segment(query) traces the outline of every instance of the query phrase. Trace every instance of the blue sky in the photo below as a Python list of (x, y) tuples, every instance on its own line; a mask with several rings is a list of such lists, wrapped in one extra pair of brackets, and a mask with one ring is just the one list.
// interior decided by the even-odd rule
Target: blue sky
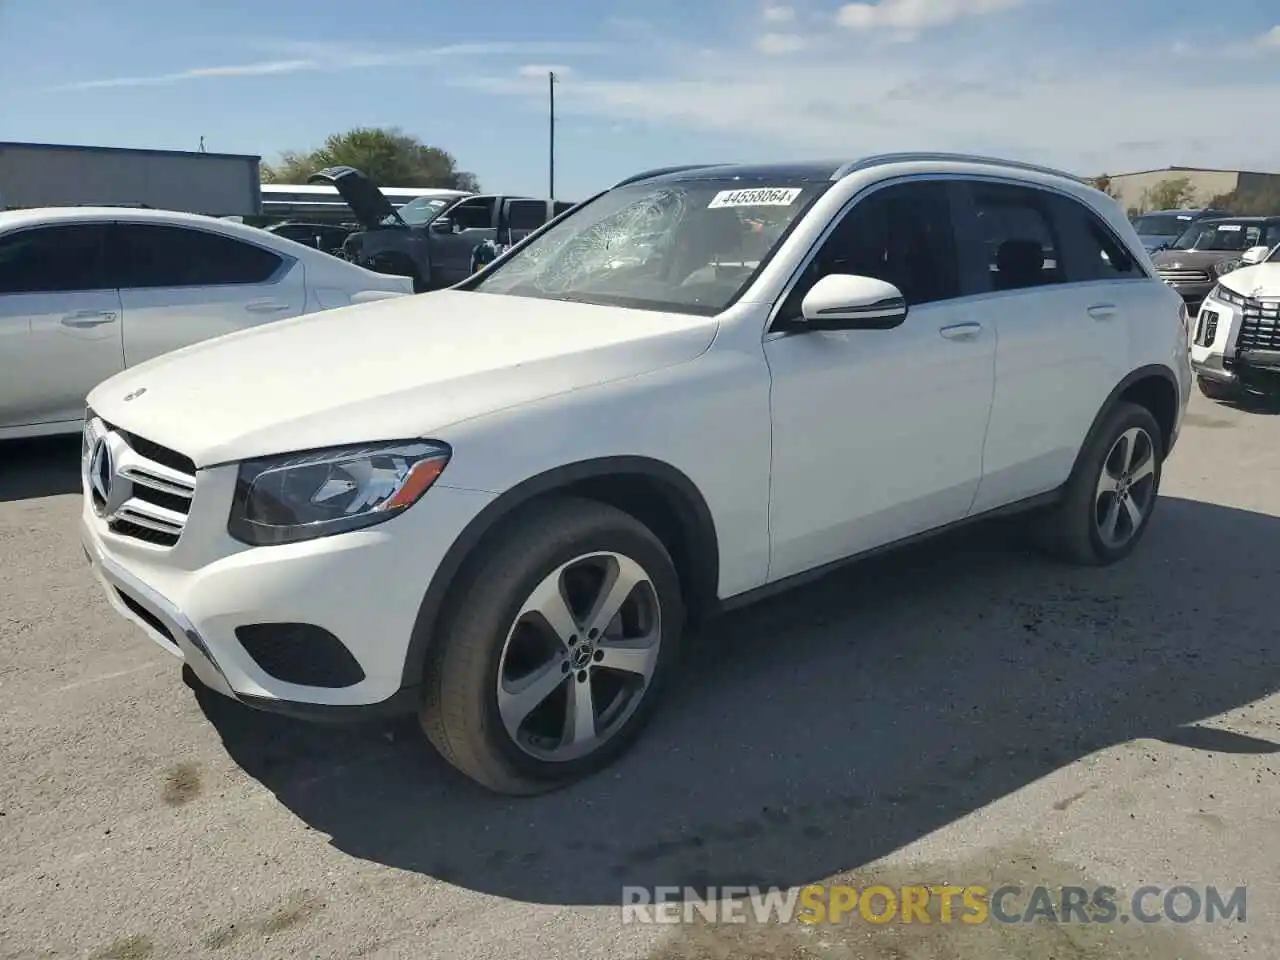
[(208, 150), (260, 154), (269, 160), (285, 149), (307, 149), (329, 134), (363, 124), (397, 126), (449, 151), (491, 191), (544, 194), (547, 183), (546, 69), (558, 70), (557, 197), (576, 200), (638, 169), (682, 161), (796, 159), (907, 149), (967, 150), (1047, 162), (1088, 174), (1181, 164), (1280, 171), (1280, 3), (1275, 0), (955, 0), (793, 0), (607, 0), (500, 0), (445, 3), (438, 0), (275, 0), (271, 4), (242, 0), (0, 0), (0, 139), (194, 149), (203, 135)]

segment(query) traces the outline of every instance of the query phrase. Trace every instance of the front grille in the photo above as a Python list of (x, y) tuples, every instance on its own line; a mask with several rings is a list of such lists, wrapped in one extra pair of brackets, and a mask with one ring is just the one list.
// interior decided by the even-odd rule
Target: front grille
[(1263, 301), (1247, 297), (1242, 308), (1242, 320), (1236, 344), (1237, 351), (1265, 350), (1270, 351), (1280, 351), (1280, 301)]
[(1173, 284), (1202, 284), (1209, 283), (1211, 278), (1207, 271), (1201, 270), (1178, 268), (1179, 269), (1158, 267), (1157, 272), (1161, 280)]
[[(160, 546), (171, 547), (177, 543), (185, 526), (196, 487), (196, 469), (193, 461), (181, 453), (97, 419), (86, 426), (86, 469), (87, 493), (114, 533)], [(110, 447), (112, 470), (109, 484), (93, 482), (92, 452), (100, 439)], [(108, 495), (105, 499), (100, 490), (107, 486)], [(126, 485), (117, 491), (116, 484)]]
[(1194, 342), (1201, 346), (1209, 346), (1213, 344), (1216, 338), (1219, 316), (1216, 311), (1202, 309), (1199, 313), (1197, 330)]

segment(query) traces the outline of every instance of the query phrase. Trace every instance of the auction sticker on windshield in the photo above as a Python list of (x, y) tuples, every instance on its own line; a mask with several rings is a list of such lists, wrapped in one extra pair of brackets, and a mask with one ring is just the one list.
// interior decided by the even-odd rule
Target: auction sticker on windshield
[(799, 188), (772, 188), (756, 188), (722, 191), (718, 192), (707, 205), (709, 209), (733, 207), (758, 206), (790, 206), (803, 191)]

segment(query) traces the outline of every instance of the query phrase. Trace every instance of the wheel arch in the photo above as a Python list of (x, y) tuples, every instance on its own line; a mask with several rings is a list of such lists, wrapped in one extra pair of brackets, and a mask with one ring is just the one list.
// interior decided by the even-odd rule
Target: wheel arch
[(1172, 370), (1162, 364), (1149, 364), (1133, 370), (1116, 385), (1101, 406), (1082, 441), (1073, 464), (1072, 476), (1077, 469), (1090, 440), (1113, 410), (1122, 402), (1134, 402), (1150, 411), (1160, 426), (1165, 454), (1167, 455), (1172, 445), (1178, 412), (1179, 394), (1178, 380)]
[(402, 676), (402, 688), (420, 685), (435, 633), (455, 587), (481, 549), (501, 536), (504, 526), (537, 502), (550, 497), (575, 496), (607, 503), (630, 514), (650, 528), (665, 545), (676, 566), (690, 619), (696, 623), (714, 610), (717, 603), (719, 572), (718, 541), (713, 516), (699, 489), (686, 474), (664, 461), (642, 456), (607, 456), (563, 465), (528, 478), (494, 499), (468, 524), (447, 551), (426, 589), (410, 638)]

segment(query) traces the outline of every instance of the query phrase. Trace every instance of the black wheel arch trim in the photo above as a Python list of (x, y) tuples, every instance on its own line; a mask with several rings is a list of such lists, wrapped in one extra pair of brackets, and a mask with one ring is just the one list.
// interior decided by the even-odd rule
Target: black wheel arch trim
[[(1155, 376), (1164, 379), (1174, 391), (1176, 402), (1181, 403), (1181, 392), (1176, 376), (1170, 368), (1161, 364), (1148, 364), (1131, 371), (1114, 387), (1100, 408), (1083, 439), (1073, 464), (1071, 475), (1074, 476), (1080, 465), (1081, 459), (1091, 438), (1095, 436), (1098, 429), (1120, 402), (1123, 395), (1128, 389), (1138, 382)], [(1163, 453), (1167, 457), (1172, 446), (1171, 442)]]
[(569, 489), (585, 481), (621, 476), (641, 476), (657, 482), (669, 496), (669, 504), (677, 511), (694, 562), (686, 574), (693, 578), (694, 596), (686, 598), (686, 607), (695, 619), (699, 612), (711, 613), (718, 603), (719, 547), (713, 516), (700, 490), (686, 474), (664, 461), (644, 456), (619, 455), (603, 457), (562, 465), (526, 479), (495, 498), (473, 518), (453, 542), (433, 574), (422, 601), (411, 634), (403, 668), (402, 688), (418, 687), (422, 683), (430, 649), (445, 602), (460, 572), (480, 542), (504, 520), (536, 498)]

